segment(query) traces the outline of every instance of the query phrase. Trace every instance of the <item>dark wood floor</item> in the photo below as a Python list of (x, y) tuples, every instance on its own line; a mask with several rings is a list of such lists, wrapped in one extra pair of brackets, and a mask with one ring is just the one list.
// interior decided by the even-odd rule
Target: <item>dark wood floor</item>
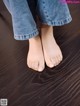
[(70, 5), (69, 5), (72, 17), (73, 17), (73, 21), (69, 24), (61, 27), (56, 27), (54, 28), (55, 36), (56, 39), (58, 44), (59, 44), (63, 53), (64, 59), (57, 67), (51, 69), (46, 66), (45, 70), (41, 73), (36, 72), (28, 68), (26, 64), (26, 61), (28, 49), (28, 41), (18, 41), (14, 40), (13, 35), (10, 15), (0, 0), (0, 99), (3, 98), (7, 98), (8, 100), (8, 106), (80, 106), (80, 4)]

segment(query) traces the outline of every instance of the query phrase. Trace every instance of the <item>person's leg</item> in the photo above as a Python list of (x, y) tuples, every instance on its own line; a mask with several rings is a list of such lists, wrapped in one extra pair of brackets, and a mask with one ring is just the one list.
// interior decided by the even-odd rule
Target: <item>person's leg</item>
[(52, 67), (56, 66), (61, 62), (63, 58), (62, 53), (60, 48), (56, 42), (56, 41), (53, 34), (53, 27), (51, 26), (46, 25), (42, 25), (41, 30), (41, 37), (43, 48), (44, 55), (47, 66), (52, 68)]
[[(43, 71), (43, 70), (45, 67), (44, 57), (43, 54), (41, 40), (39, 35), (35, 37), (29, 39), (29, 49), (27, 59), (28, 68), (29, 67), (35, 70), (39, 71)], [(34, 0), (27, 0), (28, 2), (29, 7), (34, 18), (35, 22), (37, 22), (36, 15), (36, 2), (38, 1)]]
[(33, 0), (28, 0), (28, 3), (27, 0), (4, 0), (4, 2), (10, 13), (11, 13), (13, 25), (14, 37), (17, 40), (29, 40), (29, 49), (27, 59), (27, 63), (28, 67), (29, 67), (35, 70), (39, 71), (43, 71), (43, 70), (45, 66), (44, 57), (43, 55), (41, 42), (39, 34), (36, 25), (37, 27), (35, 20), (34, 22), (35, 16), (33, 19), (34, 13), (35, 12), (33, 12), (35, 8), (34, 2), (31, 1)]
[(52, 26), (59, 26), (69, 23), (71, 21), (71, 17), (69, 13), (69, 11), (67, 5), (68, 4), (63, 4), (59, 1), (61, 0), (38, 0), (38, 4), (37, 9), (38, 7), (38, 13), (40, 20), (42, 24), (41, 29), (41, 37), (43, 48), (44, 55), (46, 64), (48, 65), (46, 66), (53, 67), (57, 65), (62, 61), (63, 57), (62, 53), (60, 48), (56, 42), (55, 37), (54, 39), (53, 28)]
[(34, 37), (35, 38), (30, 38), (29, 41), (29, 49), (28, 53), (27, 60), (28, 67), (38, 71), (40, 72), (44, 70), (45, 66), (44, 56), (43, 53), (41, 41), (39, 34), (38, 36)]

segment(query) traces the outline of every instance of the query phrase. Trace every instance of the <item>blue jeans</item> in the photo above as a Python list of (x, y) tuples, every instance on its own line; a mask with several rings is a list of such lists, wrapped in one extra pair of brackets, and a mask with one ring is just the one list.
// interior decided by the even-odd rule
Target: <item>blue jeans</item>
[(39, 30), (37, 25), (36, 22), (36, 15), (38, 16), (41, 22), (41, 23), (46, 24), (52, 26), (61, 26), (65, 24), (70, 23), (72, 19), (68, 8), (67, 4), (63, 4), (60, 0), (3, 0), (4, 3), (7, 8), (11, 14), (12, 18), (13, 28), (14, 35), (14, 39), (19, 40), (26, 40), (38, 35), (39, 34)]

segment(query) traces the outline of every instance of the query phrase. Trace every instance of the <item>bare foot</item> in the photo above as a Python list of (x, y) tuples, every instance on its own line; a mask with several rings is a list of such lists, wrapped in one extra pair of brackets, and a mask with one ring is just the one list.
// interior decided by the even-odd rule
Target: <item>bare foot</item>
[(33, 38), (29, 39), (29, 50), (27, 58), (27, 64), (29, 68), (33, 68), (32, 69), (40, 72), (44, 70), (45, 66), (45, 63), (43, 54), (41, 40), (39, 35)]
[(48, 67), (52, 68), (53, 67), (59, 64), (62, 60), (63, 56), (62, 57), (62, 53), (60, 49), (60, 48), (56, 42), (54, 37), (53, 34), (53, 27), (51, 26), (46, 25), (42, 25), (41, 28), (41, 37), (43, 48), (44, 53), (45, 61)]

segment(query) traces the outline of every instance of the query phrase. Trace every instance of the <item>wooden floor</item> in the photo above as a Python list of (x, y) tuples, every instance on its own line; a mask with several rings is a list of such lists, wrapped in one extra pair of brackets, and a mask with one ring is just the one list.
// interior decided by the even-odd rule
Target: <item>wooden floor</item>
[(73, 17), (73, 21), (69, 24), (61, 27), (55, 27), (54, 29), (55, 37), (57, 41), (57, 42), (60, 46), (63, 53), (64, 59), (57, 67), (51, 69), (46, 66), (45, 70), (41, 73), (36, 72), (28, 68), (26, 64), (27, 53), (28, 51), (28, 45), (29, 47), (28, 41), (18, 41), (14, 40), (13, 35), (10, 15), (2, 3), (2, 1), (0, 0), (0, 99), (3, 98), (7, 98), (8, 100), (8, 106), (80, 106), (80, 4), (78, 4), (72, 5), (74, 4), (69, 5), (72, 17)]

